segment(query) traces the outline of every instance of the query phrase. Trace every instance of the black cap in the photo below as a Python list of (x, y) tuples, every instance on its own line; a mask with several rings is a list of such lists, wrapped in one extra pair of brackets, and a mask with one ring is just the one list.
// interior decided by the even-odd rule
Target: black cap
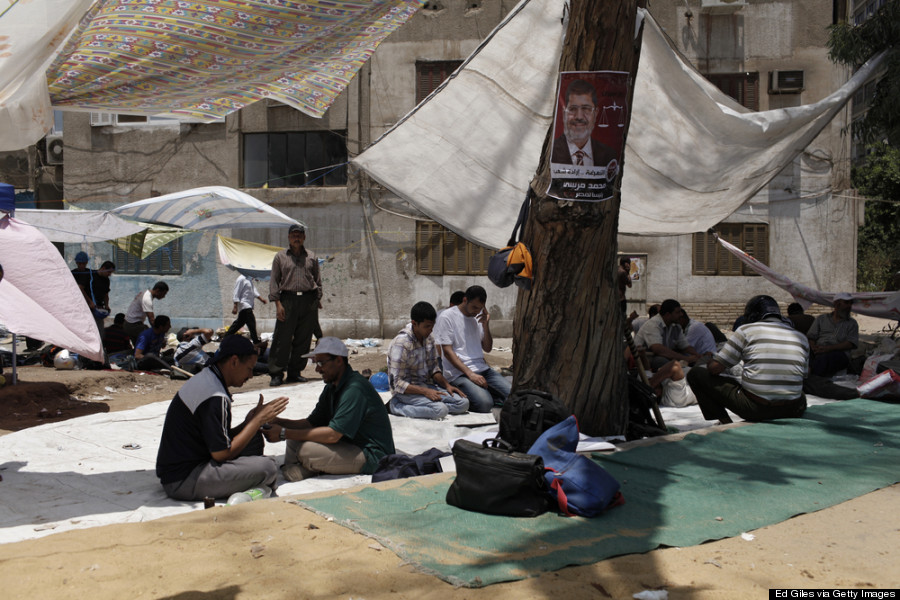
[(305, 233), (305, 229), (306, 228), (301, 225), (296, 224), (292, 224), (289, 229), (289, 234), (296, 232)]
[(224, 359), (234, 355), (241, 356), (255, 355), (256, 352), (252, 342), (248, 339), (240, 335), (231, 335), (224, 338), (214, 356), (210, 359), (209, 364), (215, 364)]

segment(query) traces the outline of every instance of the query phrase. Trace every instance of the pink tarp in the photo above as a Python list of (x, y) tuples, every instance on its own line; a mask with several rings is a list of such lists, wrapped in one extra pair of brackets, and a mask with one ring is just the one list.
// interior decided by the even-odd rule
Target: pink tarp
[(52, 343), (94, 360), (102, 360), (102, 346), (98, 330), (89, 308), (68, 267), (59, 252), (40, 231), (24, 222), (0, 212), (0, 260), (5, 274), (0, 283), (0, 320), (11, 332)]

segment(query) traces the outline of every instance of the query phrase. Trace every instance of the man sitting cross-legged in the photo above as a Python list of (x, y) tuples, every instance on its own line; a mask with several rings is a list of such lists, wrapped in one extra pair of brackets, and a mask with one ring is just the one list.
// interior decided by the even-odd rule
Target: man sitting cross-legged
[(307, 418), (299, 420), (277, 418), (264, 434), (270, 442), (287, 441), (283, 474), (288, 481), (297, 481), (323, 474), (372, 474), (380, 459), (395, 452), (390, 421), (382, 399), (367, 378), (353, 370), (349, 365), (347, 347), (336, 337), (324, 337), (318, 340), (315, 350), (302, 358), (312, 358), (326, 385), (316, 406)]
[(418, 302), (411, 309), (411, 322), (395, 337), (390, 346), (387, 357), (389, 381), (393, 395), (389, 403), (389, 409), (392, 414), (414, 418), (441, 419), (450, 414), (462, 414), (467, 412), (469, 403), (463, 392), (449, 383), (442, 375), (438, 349), (431, 334), (436, 320), (436, 311), (432, 305), (426, 302)]

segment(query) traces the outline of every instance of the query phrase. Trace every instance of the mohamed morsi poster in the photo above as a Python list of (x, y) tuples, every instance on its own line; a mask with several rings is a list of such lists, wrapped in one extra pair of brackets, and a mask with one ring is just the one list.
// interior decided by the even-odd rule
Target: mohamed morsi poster
[(557, 199), (593, 202), (606, 200), (612, 197), (621, 162), (628, 111), (626, 104), (629, 74), (625, 72), (600, 71), (596, 72), (561, 72), (559, 92), (555, 113), (554, 138), (551, 151), (551, 181), (547, 194)]

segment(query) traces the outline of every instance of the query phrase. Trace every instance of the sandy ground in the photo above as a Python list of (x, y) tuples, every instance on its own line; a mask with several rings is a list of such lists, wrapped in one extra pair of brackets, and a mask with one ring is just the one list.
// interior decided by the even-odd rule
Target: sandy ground
[[(6, 598), (204, 598), (208, 599), (267, 598), (552, 598), (628, 598), (644, 590), (666, 590), (669, 598), (769, 598), (769, 588), (900, 588), (900, 510), (900, 484), (833, 507), (754, 531), (755, 539), (732, 538), (688, 548), (669, 548), (611, 559), (586, 567), (572, 567), (527, 580), (474, 589), (457, 588), (416, 571), (378, 543), (278, 498), (234, 507), (221, 507), (144, 523), (116, 525), (61, 533), (38, 539), (0, 546), (0, 585)], [(76, 399), (102, 405), (101, 410), (119, 410), (170, 398), (182, 383), (157, 376), (84, 371), (67, 372), (36, 367), (19, 370), (23, 382), (62, 382)], [(382, 367), (385, 348), (365, 350), (350, 359), (356, 369)], [(255, 377), (244, 388), (271, 394), (267, 377)], [(879, 333), (883, 322), (861, 320), (862, 331)], [(492, 365), (509, 365), (510, 352), (494, 352)], [(35, 422), (65, 417), (34, 413)], [(8, 400), (0, 393), (0, 405), (7, 414)], [(20, 429), (29, 417), (10, 428)]]

